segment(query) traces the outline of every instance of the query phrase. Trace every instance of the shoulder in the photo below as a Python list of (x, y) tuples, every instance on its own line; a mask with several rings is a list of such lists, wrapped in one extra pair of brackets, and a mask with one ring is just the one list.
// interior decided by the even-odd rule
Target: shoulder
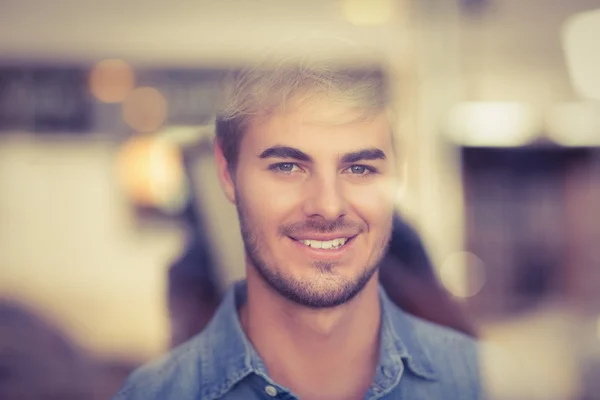
[(202, 332), (160, 358), (141, 367), (132, 373), (113, 400), (133, 400), (142, 399), (147, 400), (172, 398), (181, 399), (212, 398), (246, 372), (247, 348), (244, 335), (238, 322), (235, 304), (235, 292), (232, 288), (227, 294), (211, 320)]
[(422, 319), (409, 314), (396, 306), (388, 304), (387, 309), (391, 318), (395, 333), (406, 349), (407, 363), (411, 370), (418, 373), (425, 371), (427, 377), (436, 382), (433, 387), (442, 394), (448, 394), (443, 398), (472, 399), (479, 399), (483, 397), (479, 356), (479, 345), (477, 339), (454, 330)]
[(471, 351), (476, 352), (478, 342), (475, 338), (450, 328), (433, 323), (404, 312), (405, 317), (413, 328), (419, 340), (425, 347), (439, 349), (444, 349), (457, 348), (463, 351)]
[(441, 355), (447, 357), (451, 356), (470, 364), (477, 364), (478, 360), (477, 356), (478, 352), (478, 340), (463, 333), (422, 319), (408, 314), (406, 316), (414, 330), (419, 341), (432, 360)]
[(438, 379), (443, 386), (455, 388), (461, 393), (472, 393), (471, 398), (480, 398), (482, 391), (480, 359), (479, 358), (480, 343), (474, 338), (452, 329), (441, 326), (410, 315), (406, 314), (407, 319), (413, 328), (415, 337), (426, 356), (430, 361), (437, 374)]
[(406, 341), (409, 348), (418, 352), (423, 352), (425, 357), (435, 361), (435, 358), (440, 355), (465, 357), (470, 361), (477, 361), (473, 357), (477, 355), (478, 341), (473, 337), (452, 329), (423, 319), (408, 313), (390, 301), (384, 292), (383, 299), (384, 310), (391, 320), (395, 334), (401, 337), (403, 341)]
[(124, 400), (176, 398), (182, 399), (189, 398), (195, 398), (200, 388), (201, 377), (202, 355), (205, 339), (201, 333), (163, 356), (140, 367), (132, 373), (118, 393), (114, 396), (112, 400)]

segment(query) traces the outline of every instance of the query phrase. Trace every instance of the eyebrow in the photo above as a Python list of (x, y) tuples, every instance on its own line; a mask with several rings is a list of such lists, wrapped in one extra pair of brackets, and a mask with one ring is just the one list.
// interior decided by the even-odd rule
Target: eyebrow
[(312, 162), (312, 158), (308, 155), (300, 150), (292, 147), (284, 146), (275, 146), (267, 149), (262, 152), (259, 156), (261, 159), (270, 158), (291, 159), (295, 159), (301, 161), (308, 162)]
[(366, 160), (386, 160), (386, 155), (382, 150), (375, 148), (370, 148), (368, 149), (363, 149), (355, 152), (351, 152), (344, 155), (341, 159), (342, 163), (353, 163)]
[[(309, 155), (296, 148), (285, 146), (273, 146), (263, 151), (258, 157), (262, 159), (270, 158), (291, 159), (306, 162), (311, 162), (314, 160)], [(344, 154), (341, 159), (341, 162), (347, 164), (367, 160), (386, 160), (386, 155), (382, 150), (375, 148), (368, 148)]]

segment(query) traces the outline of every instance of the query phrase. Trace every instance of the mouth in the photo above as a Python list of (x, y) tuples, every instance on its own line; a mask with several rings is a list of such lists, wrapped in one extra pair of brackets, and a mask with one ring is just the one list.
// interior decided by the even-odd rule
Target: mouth
[(356, 236), (333, 238), (328, 240), (306, 239), (297, 239), (289, 237), (297, 243), (312, 249), (319, 250), (330, 250), (328, 251), (337, 250), (343, 248), (349, 245)]

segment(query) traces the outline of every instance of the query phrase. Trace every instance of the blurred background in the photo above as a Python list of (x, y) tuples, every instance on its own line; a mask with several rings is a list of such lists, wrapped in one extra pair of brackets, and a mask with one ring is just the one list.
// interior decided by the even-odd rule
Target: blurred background
[[(398, 123), (405, 184), (397, 199), (399, 212), (417, 229), (427, 248), (442, 285), (477, 326), (482, 340), (482, 365), (491, 399), (600, 399), (600, 97), (600, 0), (200, 0), (195, 1), (113, 0), (1, 0), (0, 5), (0, 398), (106, 399), (119, 388), (130, 371), (188, 336), (185, 310), (205, 306), (208, 319), (227, 284), (244, 276), (242, 250), (235, 210), (222, 196), (212, 165), (210, 142), (218, 78), (224, 70), (243, 66), (276, 41), (314, 33), (350, 38), (382, 53), (400, 115)], [(295, 54), (314, 51), (300, 46), (288, 49)]]

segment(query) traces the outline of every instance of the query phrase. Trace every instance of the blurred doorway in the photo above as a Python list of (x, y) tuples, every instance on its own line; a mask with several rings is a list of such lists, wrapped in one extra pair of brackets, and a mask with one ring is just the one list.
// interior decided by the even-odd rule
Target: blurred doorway
[(592, 180), (600, 178), (597, 166), (598, 150), (587, 148), (567, 148), (545, 144), (516, 148), (497, 148), (465, 147), (461, 148), (466, 217), (466, 248), (482, 260), (486, 268), (486, 283), (480, 293), (467, 305), (475, 314), (488, 317), (507, 315), (527, 310), (539, 303), (555, 299), (575, 300), (582, 295), (578, 282), (587, 280), (592, 268), (591, 261), (581, 257), (581, 251), (589, 240), (589, 235), (600, 228), (600, 215), (591, 198)]

